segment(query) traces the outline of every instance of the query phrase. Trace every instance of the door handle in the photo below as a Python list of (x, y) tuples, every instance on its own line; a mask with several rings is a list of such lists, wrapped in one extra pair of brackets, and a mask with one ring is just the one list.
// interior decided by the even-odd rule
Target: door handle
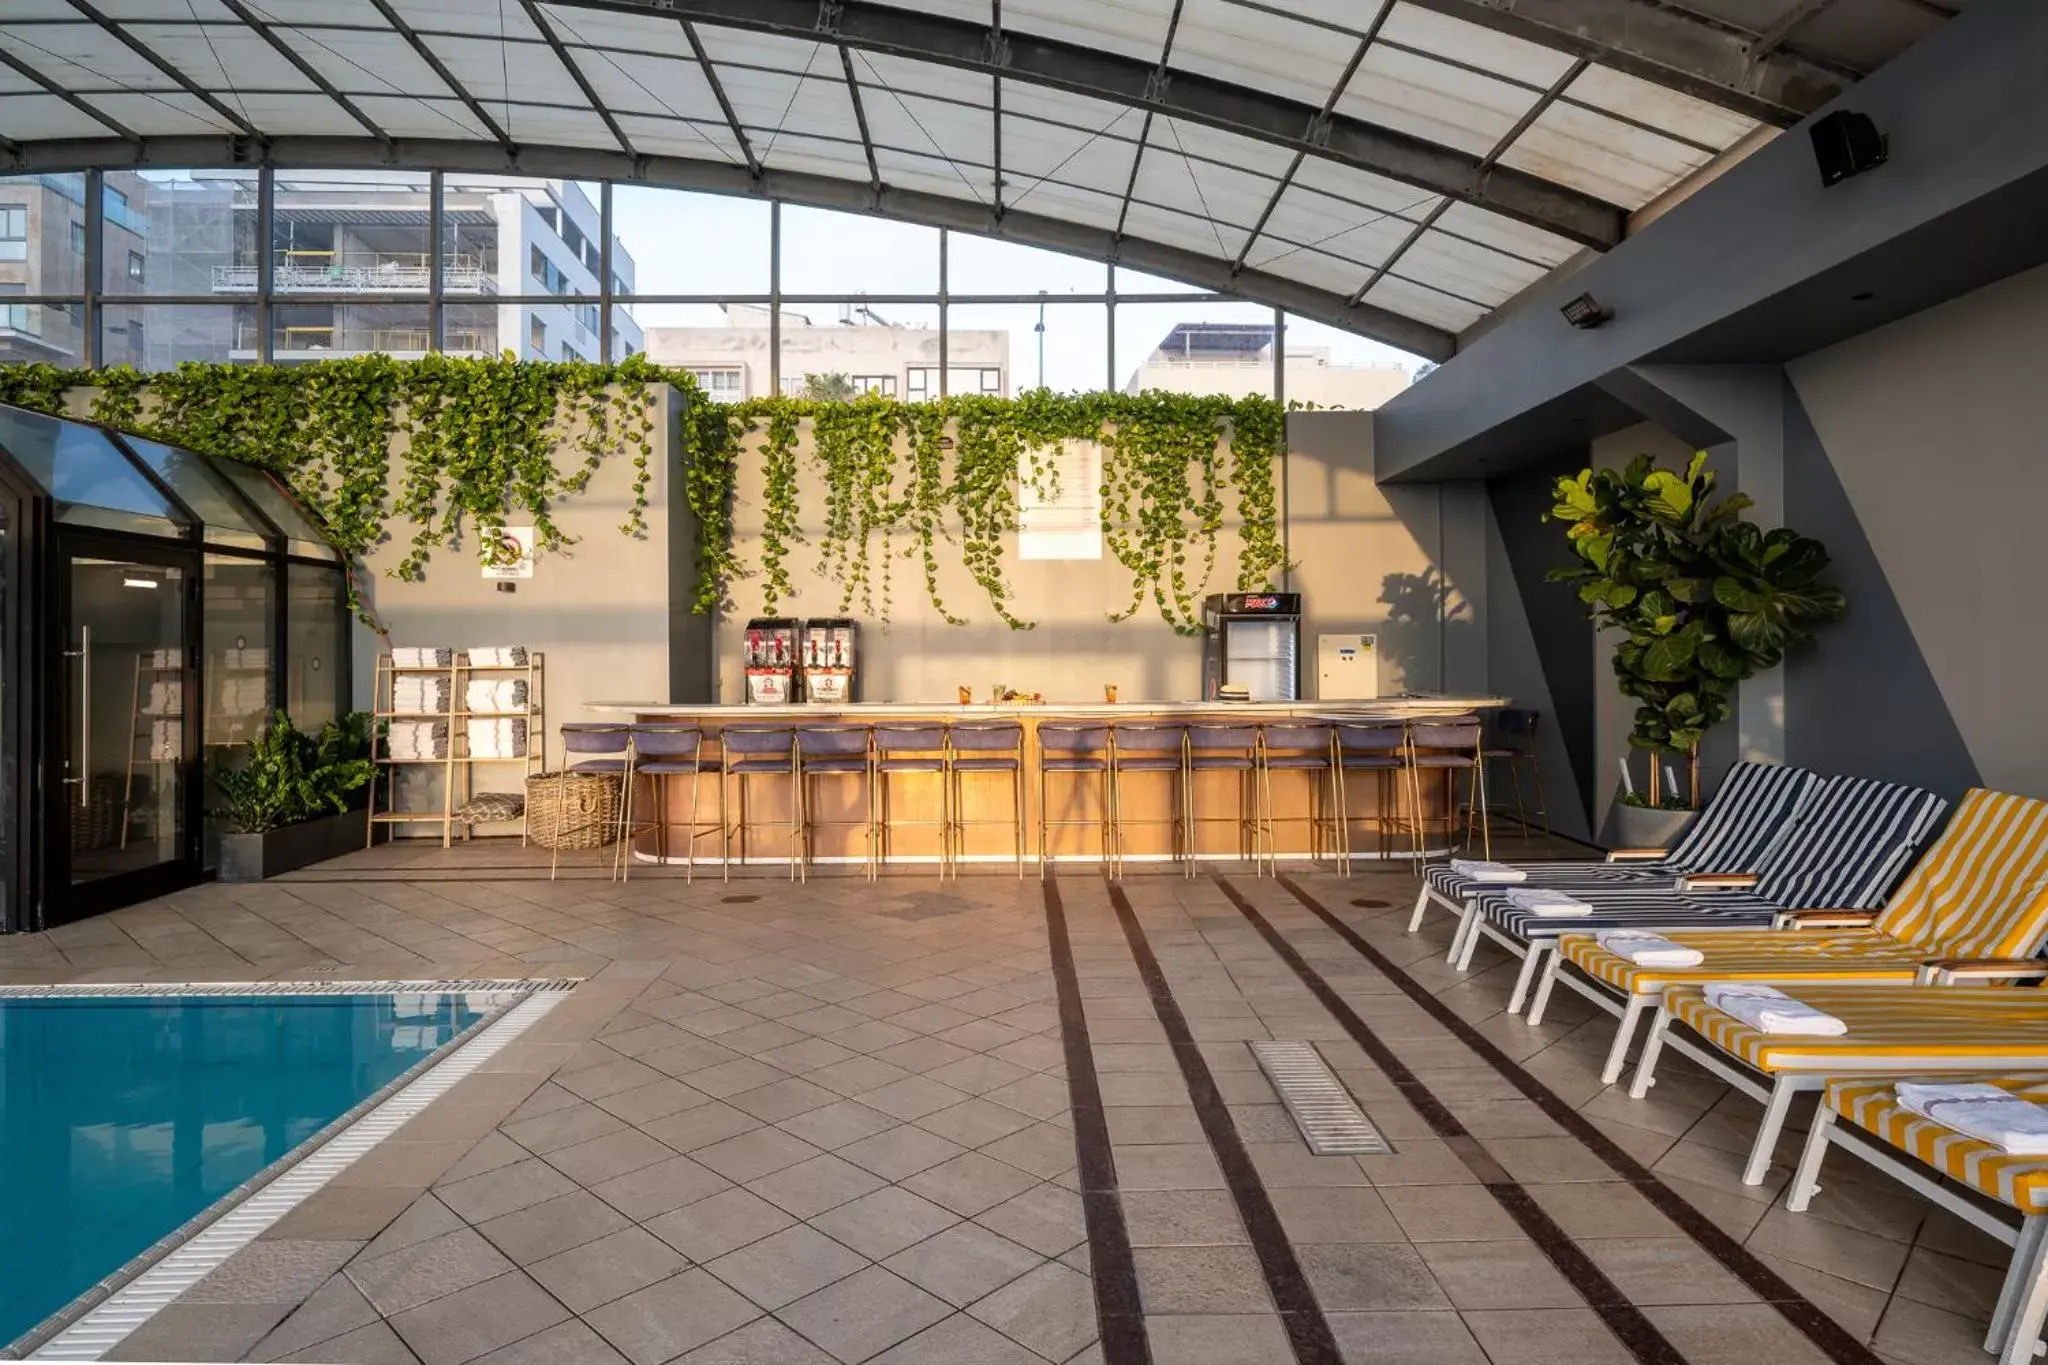
[(88, 779), (91, 756), (92, 663), (90, 625), (80, 625), (81, 644), (78, 650), (65, 652), (67, 656), (77, 657), (80, 661), (81, 688), (79, 710), (80, 756), (78, 775), (62, 779), (66, 783), (80, 786), (79, 805), (81, 809), (89, 808), (91, 795)]

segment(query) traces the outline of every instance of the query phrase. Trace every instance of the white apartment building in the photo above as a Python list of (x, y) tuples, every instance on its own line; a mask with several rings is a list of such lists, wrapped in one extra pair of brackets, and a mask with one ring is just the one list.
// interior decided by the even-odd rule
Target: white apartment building
[[(1271, 392), (1274, 328), (1268, 323), (1182, 323), (1173, 328), (1123, 386), (1128, 394), (1154, 389), (1180, 393), (1237, 395), (1248, 392)], [(1388, 401), (1412, 383), (1410, 372), (1396, 365), (1334, 364), (1328, 346), (1286, 344), (1282, 374), (1285, 398), (1326, 408), (1373, 409)]]
[[(849, 303), (838, 306), (838, 319), (820, 322), (818, 312), (783, 311), (780, 318), (781, 392), (788, 396), (845, 397), (871, 392), (915, 402), (940, 397), (940, 333), (936, 327), (895, 323), (886, 318), (887, 309)], [(748, 305), (722, 305), (727, 325), (708, 327), (651, 326), (645, 330), (647, 357), (656, 363), (690, 371), (713, 400), (730, 402), (772, 393), (771, 317), (768, 308)], [(1007, 396), (1011, 393), (1010, 333), (997, 330), (948, 330), (945, 346), (946, 392)]]

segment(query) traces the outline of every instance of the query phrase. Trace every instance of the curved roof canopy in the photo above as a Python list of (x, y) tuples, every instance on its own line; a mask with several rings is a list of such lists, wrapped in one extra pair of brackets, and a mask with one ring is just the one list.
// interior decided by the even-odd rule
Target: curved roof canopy
[(0, 157), (27, 171), (123, 165), (392, 165), (655, 182), (860, 209), (1094, 255), (1273, 304), (1440, 359), (1455, 351), (1457, 334), (1580, 250), (1618, 243), (1629, 216), (1765, 124), (1789, 124), (1922, 35), (1961, 0), (1545, 0), (399, 0), (8, 0), (0, 27)]

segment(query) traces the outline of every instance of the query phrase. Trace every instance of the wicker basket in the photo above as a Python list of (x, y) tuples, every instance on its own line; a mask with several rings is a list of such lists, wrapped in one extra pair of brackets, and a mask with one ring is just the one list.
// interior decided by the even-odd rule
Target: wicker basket
[(71, 843), (73, 851), (89, 851), (113, 846), (119, 833), (119, 789), (116, 777), (110, 774), (96, 774), (89, 779), (87, 802), (71, 808)]
[(563, 850), (586, 850), (607, 846), (617, 838), (621, 785), (617, 775), (597, 773), (542, 773), (527, 778), (525, 810), (530, 841), (542, 847)]

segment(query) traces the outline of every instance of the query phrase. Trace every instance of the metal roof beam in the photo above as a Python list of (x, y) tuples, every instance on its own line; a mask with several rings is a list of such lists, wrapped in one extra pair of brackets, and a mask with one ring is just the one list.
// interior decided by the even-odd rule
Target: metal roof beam
[(520, 0), (529, 20), (544, 37), (554, 55), (567, 71), (582, 94), (624, 152), (637, 157), (637, 150), (609, 108), (598, 96), (594, 88), (555, 32), (536, 0)]
[(735, 110), (695, 28), (686, 18), (680, 23), (684, 34), (735, 139), (751, 175), (758, 177), (762, 172), (762, 168)]
[(341, 92), (293, 46), (279, 37), (270, 24), (259, 18), (240, 0), (221, 0), (222, 4), (240, 21), (256, 33), (280, 56), (289, 63), (371, 135), (387, 143), (391, 140), (390, 135), (372, 120), (346, 95)]
[(1572, 53), (1771, 124), (1786, 127), (1807, 115), (1866, 73), (1786, 48), (1758, 52), (1760, 35), (1654, 0), (1409, 0), (1423, 8)]
[[(0, 66), (4, 66), (32, 82), (45, 92), (54, 96), (131, 143), (140, 142), (139, 136), (111, 116), (102, 112), (77, 94), (69, 90), (15, 56), (4, 48), (0, 48)], [(10, 150), (10, 154), (20, 155), (22, 144), (17, 144)]]
[(516, 159), (519, 148), (510, 136), (488, 113), (474, 94), (456, 78), (441, 59), (392, 7), (387, 0), (369, 0), (372, 5), (391, 28), (425, 61), (436, 76), (465, 106), (469, 112), (506, 153)]
[[(1591, 246), (1609, 248), (1621, 240), (1625, 215), (1619, 207), (1524, 171), (1498, 165), (1486, 171), (1477, 156), (1347, 116), (1324, 117), (1318, 107), (1234, 84), (1083, 46), (864, 0), (834, 0), (833, 42), (1081, 93), (1323, 157), (1478, 206)], [(567, 6), (670, 17), (817, 42), (818, 0), (555, 0)]]
[[(780, 200), (965, 231), (1119, 264), (1262, 303), (1436, 360), (1448, 359), (1457, 349), (1452, 333), (1376, 306), (1352, 304), (1342, 295), (1255, 270), (1232, 273), (1228, 260), (1013, 209), (998, 217), (989, 205), (932, 194), (885, 187), (878, 196), (864, 181), (765, 169), (758, 177), (732, 163), (588, 149), (524, 146), (514, 155), (485, 142), (399, 139), (395, 152), (403, 164), (469, 173), (522, 175), (577, 180), (600, 179)], [(219, 166), (256, 164), (259, 160), (238, 137), (202, 136), (146, 139), (138, 147), (110, 139), (52, 140), (29, 143), (13, 158), (19, 170), (35, 172), (144, 165)], [(371, 139), (280, 136), (267, 147), (268, 161), (301, 170), (372, 169), (388, 166), (391, 152)]]
[(85, 0), (68, 0), (72, 8), (174, 82), (187, 94), (197, 99), (246, 136), (261, 139), (261, 134), (244, 116), (229, 107), (146, 44), (131, 35)]
[(882, 180), (861, 94), (861, 88), (854, 69), (850, 49), (840, 44), (838, 50), (868, 168), (871, 189), (879, 192), (882, 187)]

